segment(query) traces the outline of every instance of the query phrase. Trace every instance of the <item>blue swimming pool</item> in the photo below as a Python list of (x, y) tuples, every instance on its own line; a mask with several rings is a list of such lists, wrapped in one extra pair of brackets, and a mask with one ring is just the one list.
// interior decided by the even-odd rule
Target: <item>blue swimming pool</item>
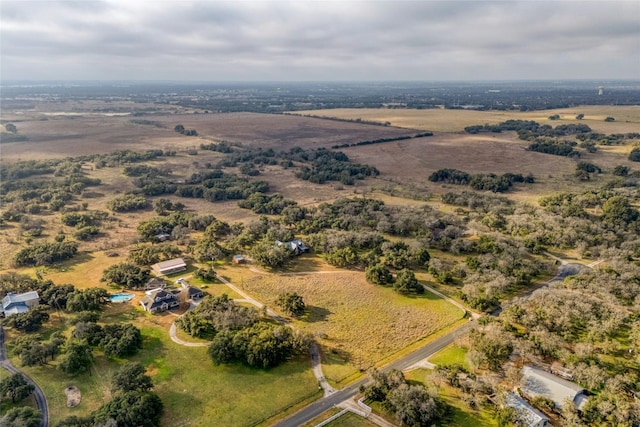
[(123, 293), (119, 293), (117, 294), (111, 294), (109, 298), (111, 302), (126, 302), (131, 300), (136, 295), (132, 294)]

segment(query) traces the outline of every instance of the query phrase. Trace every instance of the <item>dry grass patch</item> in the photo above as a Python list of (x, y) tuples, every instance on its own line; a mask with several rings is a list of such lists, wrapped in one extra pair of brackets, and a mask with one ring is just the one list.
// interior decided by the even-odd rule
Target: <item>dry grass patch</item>
[[(365, 281), (363, 273), (342, 271), (334, 273), (295, 275), (289, 276), (265, 274), (243, 279), (242, 287), (268, 305), (275, 308), (275, 300), (281, 292), (295, 292), (302, 295), (307, 306), (307, 314), (301, 319), (294, 322), (295, 327), (315, 335), (326, 353), (333, 352), (345, 358), (348, 363), (356, 368), (364, 369), (417, 341), (453, 323), (462, 317), (461, 311), (447, 302), (429, 293), (419, 297), (408, 297), (399, 295), (389, 288), (378, 287)], [(343, 378), (330, 378), (338, 382)]]
[[(422, 110), (412, 109), (351, 109), (345, 108), (339, 109), (299, 111), (294, 114), (332, 117), (353, 120), (358, 118), (382, 122), (390, 122), (393, 126), (414, 129), (430, 130), (436, 132), (462, 132), (466, 126), (488, 124), (495, 124), (508, 120), (534, 120), (540, 123), (554, 126), (567, 123), (583, 123), (588, 125), (595, 131), (603, 133), (617, 133), (638, 132), (640, 128), (640, 106), (580, 106), (569, 108), (521, 112), (517, 111), (485, 111), (463, 110), (427, 109)], [(560, 120), (550, 121), (548, 117), (555, 114), (560, 115)], [(615, 117), (615, 122), (603, 122), (607, 116)], [(576, 120), (575, 116), (580, 113), (585, 114), (584, 120)]]

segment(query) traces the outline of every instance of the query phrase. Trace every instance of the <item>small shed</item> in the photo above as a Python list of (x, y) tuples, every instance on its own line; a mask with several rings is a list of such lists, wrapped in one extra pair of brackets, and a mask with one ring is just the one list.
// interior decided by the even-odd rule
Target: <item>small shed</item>
[(182, 258), (171, 259), (173, 260), (164, 261), (150, 266), (157, 275), (165, 275), (186, 270), (187, 265)]
[(245, 259), (243, 255), (237, 254), (238, 255), (234, 255), (232, 258), (233, 263), (238, 264), (245, 263)]

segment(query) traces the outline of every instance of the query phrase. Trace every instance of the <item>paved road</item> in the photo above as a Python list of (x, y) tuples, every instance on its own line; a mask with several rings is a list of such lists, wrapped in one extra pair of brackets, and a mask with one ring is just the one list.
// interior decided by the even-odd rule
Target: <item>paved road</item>
[[(307, 422), (338, 404), (352, 397), (357, 394), (360, 386), (365, 384), (370, 380), (366, 377), (309, 405), (286, 419), (275, 425), (275, 427), (297, 427)], [(437, 339), (404, 357), (401, 358), (381, 369), (383, 371), (387, 371), (392, 369), (405, 370), (411, 367), (434, 354), (456, 340), (458, 336), (462, 335), (470, 330), (474, 322), (470, 321), (453, 331)]]
[[(345, 388), (328, 395), (302, 409), (288, 418), (275, 425), (275, 427), (295, 427), (303, 424), (307, 422), (333, 407), (350, 398), (357, 394), (359, 387), (367, 383), (369, 378), (364, 378)], [(466, 334), (472, 327), (475, 322), (472, 320), (446, 335), (426, 345), (404, 357), (388, 365), (381, 370), (385, 371), (395, 369), (403, 371), (426, 359), (453, 342), (460, 336)], [(584, 265), (576, 263), (569, 263), (563, 262), (560, 266), (557, 274), (553, 278), (536, 288), (535, 288), (520, 296), (525, 296), (529, 295), (536, 290), (546, 286), (556, 281), (561, 281), (569, 276), (577, 274), (583, 269), (588, 267)], [(499, 315), (502, 308), (501, 306), (490, 314), (495, 316)]]
[(13, 374), (21, 372), (28, 382), (35, 386), (33, 394), (38, 408), (42, 415), (42, 420), (40, 424), (41, 427), (48, 427), (49, 424), (48, 409), (46, 398), (42, 390), (37, 383), (34, 382), (30, 377), (13, 366), (7, 358), (5, 345), (4, 332), (3, 328), (0, 325), (0, 367), (5, 369)]

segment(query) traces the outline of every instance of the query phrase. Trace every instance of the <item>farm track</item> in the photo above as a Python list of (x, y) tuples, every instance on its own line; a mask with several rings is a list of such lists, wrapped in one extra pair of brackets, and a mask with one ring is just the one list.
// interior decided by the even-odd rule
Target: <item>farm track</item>
[(6, 352), (4, 330), (0, 325), (0, 366), (13, 374), (20, 373), (24, 376), (28, 383), (32, 384), (35, 388), (33, 393), (38, 409), (42, 413), (42, 418), (40, 423), (40, 427), (48, 427), (49, 425), (48, 404), (44, 393), (38, 384), (33, 379), (23, 372), (19, 370), (8, 360)]
[[(328, 383), (325, 377), (322, 368), (319, 348), (314, 341), (310, 347), (310, 351), (312, 364), (312, 368), (314, 375), (318, 381), (318, 384), (323, 388), (325, 397), (337, 391)], [(265, 308), (265, 305), (258, 301), (223, 277), (217, 275), (217, 279), (244, 298), (233, 300), (237, 302), (243, 302), (251, 304), (255, 306), (259, 309)], [(177, 337), (177, 329), (174, 321), (170, 326), (169, 333), (171, 340), (180, 345), (191, 347), (201, 347), (208, 346), (211, 342), (199, 342), (197, 343), (185, 341)], [(293, 327), (287, 320), (268, 308), (266, 310), (267, 315), (279, 323), (292, 328)], [(192, 302), (187, 312), (192, 310), (198, 305)]]

